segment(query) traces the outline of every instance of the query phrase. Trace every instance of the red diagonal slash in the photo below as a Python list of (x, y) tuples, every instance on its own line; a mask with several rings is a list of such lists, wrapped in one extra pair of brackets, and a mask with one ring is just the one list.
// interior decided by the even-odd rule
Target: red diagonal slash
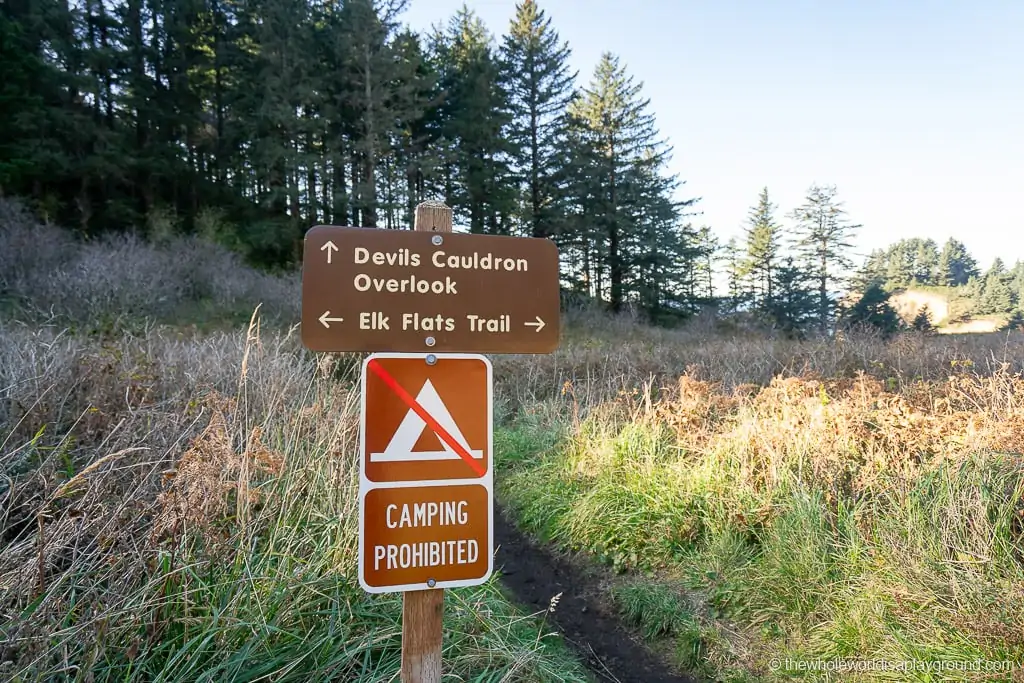
[(390, 389), (420, 417), (441, 440), (455, 451), (479, 476), (483, 477), (485, 473), (484, 469), (463, 446), (456, 441), (446, 429), (442, 426), (398, 383), (396, 379), (387, 372), (375, 359), (371, 359), (367, 365)]

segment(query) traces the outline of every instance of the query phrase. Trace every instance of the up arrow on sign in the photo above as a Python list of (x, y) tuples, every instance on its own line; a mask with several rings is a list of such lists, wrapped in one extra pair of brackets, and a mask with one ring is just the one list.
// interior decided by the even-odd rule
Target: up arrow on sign
[(327, 264), (332, 264), (332, 253), (338, 251), (338, 247), (333, 243), (335, 242), (329, 240), (319, 249), (322, 251), (327, 251)]

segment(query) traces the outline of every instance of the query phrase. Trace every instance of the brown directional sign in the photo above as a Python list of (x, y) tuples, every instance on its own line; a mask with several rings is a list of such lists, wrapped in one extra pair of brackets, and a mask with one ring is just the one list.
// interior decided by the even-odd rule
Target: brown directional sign
[(487, 235), (327, 226), (316, 226), (306, 233), (303, 256), (301, 337), (305, 346), (316, 351), (355, 351), (513, 353), (518, 354), (551, 353), (559, 343), (559, 274), (557, 249), (551, 240)]

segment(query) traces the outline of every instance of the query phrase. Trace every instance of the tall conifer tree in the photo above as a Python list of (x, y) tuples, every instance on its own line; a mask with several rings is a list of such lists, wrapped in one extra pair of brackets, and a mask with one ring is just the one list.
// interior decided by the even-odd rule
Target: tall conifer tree
[(836, 201), (837, 191), (834, 186), (811, 185), (804, 203), (790, 214), (796, 223), (798, 241), (797, 246), (803, 259), (803, 267), (816, 283), (817, 297), (817, 321), (820, 332), (827, 332), (836, 307), (835, 296), (838, 289), (845, 281), (845, 270), (852, 266), (849, 251), (852, 245), (850, 241), (853, 234), (860, 226), (849, 222), (842, 202)]
[(535, 237), (548, 237), (554, 235), (562, 219), (564, 208), (562, 187), (566, 173), (563, 150), (568, 138), (566, 112), (571, 99), (575, 73), (570, 72), (568, 62), (571, 53), (567, 44), (561, 41), (551, 22), (534, 0), (524, 0), (516, 6), (516, 12), (502, 46), (503, 71), (511, 118), (508, 128), (508, 135), (516, 178), (523, 191), (522, 218), (526, 233)]
[[(671, 256), (684, 254), (693, 235), (680, 224), (680, 208), (693, 204), (693, 200), (678, 202), (672, 196), (678, 184), (677, 179), (665, 175), (664, 168), (671, 150), (659, 137), (652, 114), (648, 111), (649, 101), (641, 96), (642, 85), (628, 75), (616, 56), (604, 52), (597, 66), (591, 83), (574, 100), (570, 108), (571, 124), (576, 131), (573, 139), (576, 146), (574, 172), (580, 175), (576, 180), (575, 191), (587, 197), (576, 204), (596, 230), (601, 244), (595, 250), (599, 257), (595, 290), (599, 296), (606, 297), (613, 311), (619, 311), (628, 297), (638, 295), (639, 282), (631, 284), (630, 277), (644, 273), (657, 259), (652, 249)], [(661, 237), (660, 244), (652, 237), (636, 239), (644, 230), (652, 230)], [(647, 297), (649, 306), (662, 296), (659, 292)], [(640, 270), (630, 274), (635, 265)]]
[(746, 257), (745, 270), (752, 281), (755, 297), (754, 304), (764, 311), (770, 306), (774, 296), (776, 273), (779, 263), (782, 244), (782, 227), (775, 221), (774, 214), (776, 207), (770, 200), (767, 186), (760, 193), (757, 205), (751, 209), (748, 217), (746, 231)]

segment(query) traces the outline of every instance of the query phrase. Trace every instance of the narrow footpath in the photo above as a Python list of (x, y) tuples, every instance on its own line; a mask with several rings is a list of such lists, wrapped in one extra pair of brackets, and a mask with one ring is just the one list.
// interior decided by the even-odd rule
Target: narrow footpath
[(618, 683), (699, 683), (694, 678), (674, 673), (654, 654), (634, 637), (604, 605), (601, 600), (599, 578), (590, 572), (579, 570), (570, 563), (532, 541), (507, 519), (501, 507), (495, 505), (496, 570), (500, 571), (502, 581), (519, 603), (534, 611), (547, 610), (554, 596), (561, 594), (554, 611), (548, 616), (576, 652), (586, 663), (598, 679)]

